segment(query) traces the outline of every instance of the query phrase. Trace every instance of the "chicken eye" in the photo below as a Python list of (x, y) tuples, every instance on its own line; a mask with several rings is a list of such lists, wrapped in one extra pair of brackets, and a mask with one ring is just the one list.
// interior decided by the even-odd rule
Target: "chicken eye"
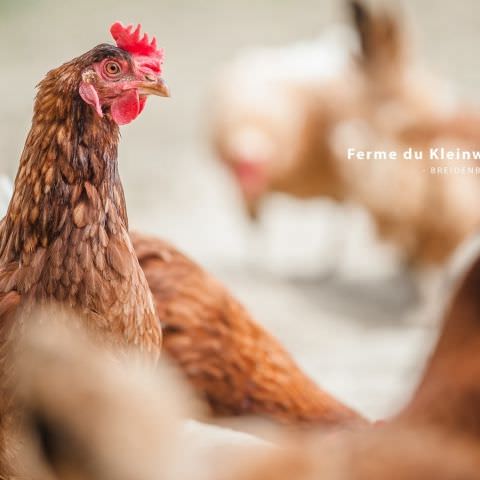
[(119, 75), (121, 71), (121, 67), (118, 63), (113, 61), (110, 61), (105, 64), (104, 69), (107, 75), (111, 76), (115, 76)]

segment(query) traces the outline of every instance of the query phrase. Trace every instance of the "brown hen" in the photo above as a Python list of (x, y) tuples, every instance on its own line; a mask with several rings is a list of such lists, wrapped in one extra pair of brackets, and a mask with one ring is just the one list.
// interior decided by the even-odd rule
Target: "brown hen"
[[(128, 222), (124, 197), (117, 164), (118, 126), (133, 120), (132, 109), (138, 115), (145, 102), (147, 92), (165, 93), (163, 81), (151, 73), (151, 67), (144, 67), (145, 57), (136, 57), (132, 46), (122, 44), (125, 49), (104, 44), (48, 73), (39, 86), (30, 133), (27, 138), (8, 211), (0, 226), (0, 305), (2, 334), (1, 343), (3, 348), (13, 311), (19, 306), (26, 310), (33, 305), (54, 302), (62, 303), (81, 314), (89, 327), (114, 343), (140, 345), (147, 351), (158, 354), (161, 343), (161, 331), (149, 289), (132, 247), (128, 232)], [(21, 328), (18, 320), (14, 326)]]
[[(164, 95), (168, 93), (161, 77), (162, 52), (157, 50), (155, 40), (150, 43), (139, 37), (139, 31), (116, 23), (111, 30), (118, 46), (103, 44), (49, 72), (39, 86), (34, 108), (32, 124), (21, 158), (13, 195), (6, 215), (0, 224), (0, 436), (10, 422), (8, 398), (4, 388), (13, 368), (6, 360), (6, 356), (35, 306), (54, 303), (75, 311), (95, 337), (108, 344), (122, 347), (133, 344), (157, 360), (161, 347), (161, 328), (149, 288), (130, 241), (124, 195), (118, 172), (117, 153), (119, 126), (130, 122), (140, 114), (149, 93)], [(0, 442), (0, 457), (5, 456), (5, 446)]]
[(185, 374), (198, 393), (207, 400), (213, 413), (220, 416), (259, 415), (286, 424), (314, 424), (329, 427), (361, 422), (361, 417), (315, 385), (298, 367), (278, 341), (255, 322), (249, 314), (221, 284), (192, 261), (167, 243), (157, 238), (133, 234), (132, 241), (141, 266), (144, 271), (162, 321), (165, 350)]

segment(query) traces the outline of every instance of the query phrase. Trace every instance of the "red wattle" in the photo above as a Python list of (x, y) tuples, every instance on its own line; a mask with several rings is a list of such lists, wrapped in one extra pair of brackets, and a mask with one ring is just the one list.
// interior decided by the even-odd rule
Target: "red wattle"
[[(143, 108), (137, 90), (129, 90), (113, 102), (111, 106), (111, 114), (114, 121), (119, 125), (124, 125), (133, 121), (140, 113)], [(145, 102), (143, 99), (143, 105)]]
[(245, 194), (250, 197), (254, 197), (261, 194), (265, 189), (268, 181), (265, 166), (262, 162), (246, 161), (242, 161), (240, 162), (235, 162), (232, 166), (241, 187)]
[(98, 94), (93, 85), (85, 82), (82, 82), (80, 86), (79, 91), (80, 95), (85, 102), (93, 107), (98, 115), (103, 118), (103, 114), (99, 99)]
[(141, 96), (139, 102), (140, 102), (139, 109), (139, 114), (142, 113), (143, 110), (145, 106), (147, 97), (145, 96)]

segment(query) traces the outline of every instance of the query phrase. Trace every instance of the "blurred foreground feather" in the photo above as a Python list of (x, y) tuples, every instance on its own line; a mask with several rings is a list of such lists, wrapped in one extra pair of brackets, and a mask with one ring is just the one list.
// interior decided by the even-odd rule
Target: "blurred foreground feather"
[[(134, 351), (120, 359), (90, 341), (82, 329), (72, 329), (71, 325), (80, 322), (53, 309), (38, 312), (30, 318), (30, 325), (15, 355), (15, 362), (17, 366), (15, 390), (16, 401), (21, 405), (22, 429), (14, 433), (20, 439), (19, 468), (25, 478), (92, 479), (128, 479), (187, 478), (194, 474), (199, 478), (218, 478), (208, 472), (223, 468), (231, 450), (236, 456), (253, 449), (269, 448), (267, 443), (247, 435), (204, 425), (185, 419), (198, 415), (191, 393), (178, 376), (163, 362), (156, 370)], [(209, 464), (215, 456), (215, 468)], [(219, 448), (224, 453), (218, 458)]]

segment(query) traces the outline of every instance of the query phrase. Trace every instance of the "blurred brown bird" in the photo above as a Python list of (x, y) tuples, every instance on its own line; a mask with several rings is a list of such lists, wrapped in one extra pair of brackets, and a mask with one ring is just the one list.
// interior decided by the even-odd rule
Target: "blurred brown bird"
[[(455, 103), (440, 80), (427, 73), (415, 57), (407, 23), (399, 10), (385, 7), (375, 10), (364, 0), (351, 0), (349, 5), (357, 38), (356, 46), (349, 43), (324, 44), (323, 51), (315, 42), (308, 48), (303, 44), (282, 49), (260, 49), (239, 57), (227, 67), (216, 85), (215, 98), (218, 104), (212, 119), (212, 141), (217, 155), (231, 170), (243, 194), (246, 207), (252, 216), (257, 216), (263, 199), (271, 192), (283, 192), (298, 198), (327, 197), (342, 202), (352, 202), (365, 207), (372, 216), (380, 237), (396, 245), (407, 263), (417, 268), (442, 265), (453, 252), (480, 224), (480, 215), (468, 206), (480, 201), (478, 174), (439, 174), (441, 168), (453, 165), (447, 160), (430, 160), (432, 148), (444, 147), (448, 150), (480, 151), (478, 131), (480, 113), (474, 109)], [(397, 152), (399, 159), (359, 158), (354, 154), (358, 152)], [(402, 154), (410, 148), (422, 153), (422, 160), (403, 160)], [(312, 58), (324, 65), (324, 71), (312, 67)], [(472, 167), (472, 161), (459, 161), (454, 166)], [(332, 58), (321, 53), (328, 47)]]

